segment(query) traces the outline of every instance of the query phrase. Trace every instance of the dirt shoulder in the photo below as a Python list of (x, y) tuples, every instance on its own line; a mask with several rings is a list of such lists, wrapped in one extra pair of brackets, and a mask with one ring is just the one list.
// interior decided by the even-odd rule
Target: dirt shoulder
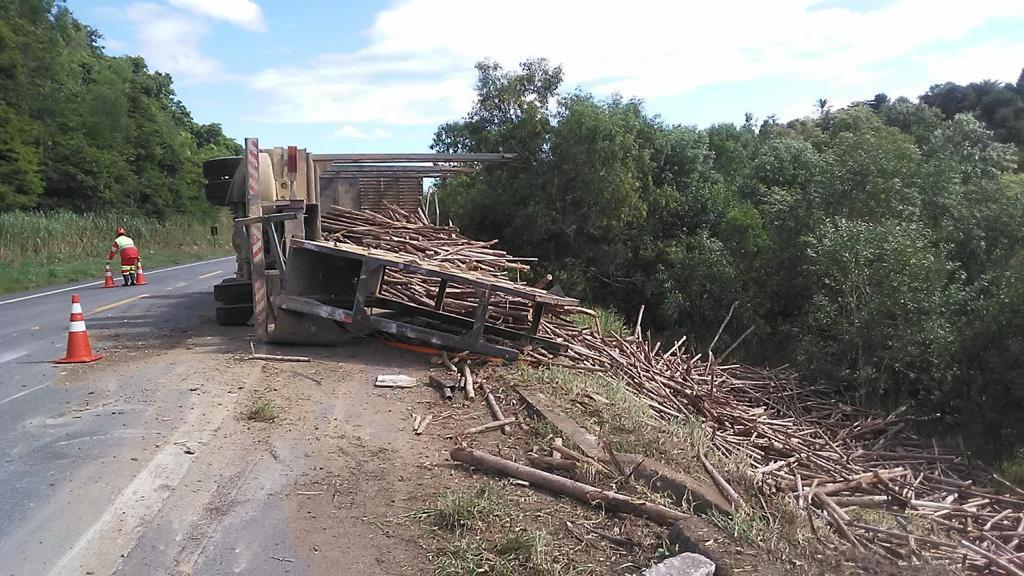
[[(80, 476), (82, 485), (116, 484), (117, 489), (93, 493), (95, 505), (72, 507), (70, 516), (81, 516), (74, 553), (61, 561), (61, 573), (200, 575), (225, 573), (339, 575), (575, 574), (580, 575), (638, 574), (657, 560), (681, 551), (664, 528), (631, 516), (613, 514), (451, 462), (449, 449), (460, 444), (523, 463), (528, 453), (542, 453), (559, 433), (547, 421), (534, 419), (513, 390), (515, 370), (477, 371), (479, 381), (489, 383), (507, 416), (521, 420), (508, 430), (466, 435), (464, 430), (492, 421), (483, 399), (446, 401), (425, 382), (433, 365), (429, 356), (395, 349), (363, 339), (335, 348), (294, 347), (267, 349), (263, 352), (312, 357), (310, 363), (282, 363), (243, 359), (249, 345), (243, 330), (211, 329), (168, 335), (165, 343), (123, 350), (113, 381), (142, 373), (153, 380), (131, 389), (108, 386), (87, 406), (70, 408), (69, 412), (123, 405), (141, 406), (135, 428), (161, 431), (118, 447), (118, 466), (100, 464)], [(694, 518), (687, 536), (726, 558), (736, 574), (856, 574), (855, 563), (839, 557), (804, 555), (791, 562), (750, 543), (740, 526)], [(666, 456), (661, 436), (644, 441), (625, 412), (599, 430), (621, 446)], [(586, 418), (597, 398), (565, 394), (565, 410), (588, 426), (598, 425)], [(375, 388), (375, 377), (390, 374), (412, 376), (421, 385), (406, 389)], [(594, 484), (630, 492), (628, 482), (594, 478)], [(422, 435), (413, 434), (413, 420), (428, 416), (432, 419)]]

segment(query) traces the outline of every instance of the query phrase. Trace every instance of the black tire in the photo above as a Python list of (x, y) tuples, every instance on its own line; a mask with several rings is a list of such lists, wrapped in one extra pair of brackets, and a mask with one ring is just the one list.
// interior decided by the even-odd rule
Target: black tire
[(232, 182), (231, 178), (226, 180), (212, 181), (207, 183), (204, 187), (206, 198), (211, 204), (218, 206), (226, 206)]
[(218, 306), (215, 311), (216, 321), (219, 325), (226, 326), (236, 326), (247, 325), (253, 314), (253, 308), (251, 304), (249, 305)]
[(222, 282), (214, 286), (214, 297), (215, 301), (228, 305), (251, 304), (253, 300), (252, 282), (238, 281), (233, 282)]
[(241, 155), (231, 157), (222, 157), (209, 160), (203, 163), (203, 173), (206, 180), (211, 182), (226, 179), (231, 179), (234, 175), (242, 159)]

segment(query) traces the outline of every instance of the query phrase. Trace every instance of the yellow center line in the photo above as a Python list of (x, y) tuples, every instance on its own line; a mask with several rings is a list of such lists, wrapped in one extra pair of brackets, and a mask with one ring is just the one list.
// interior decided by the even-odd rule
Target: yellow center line
[(221, 273), (223, 271), (219, 270), (218, 270), (213, 272), (199, 276), (198, 278), (200, 279), (204, 279)]
[(102, 306), (91, 311), (90, 314), (95, 314), (104, 312), (119, 306), (139, 300), (145, 297), (149, 296), (149, 293), (136, 296), (117, 302), (103, 306)]

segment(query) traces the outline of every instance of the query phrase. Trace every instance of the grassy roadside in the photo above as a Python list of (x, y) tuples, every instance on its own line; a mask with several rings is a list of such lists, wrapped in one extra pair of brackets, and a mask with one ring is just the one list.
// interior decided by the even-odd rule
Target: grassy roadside
[[(85, 280), (102, 280), (104, 262), (116, 227), (123, 224), (139, 248), (144, 266), (149, 269), (230, 254), (230, 218), (224, 211), (212, 216), (176, 216), (163, 221), (142, 217), (128, 217), (111, 213), (77, 214), (66, 212), (42, 213), (36, 212), (0, 213), (0, 294), (30, 289), (55, 284)], [(214, 225), (218, 226), (218, 236), (212, 238), (209, 228)], [(116, 277), (118, 273), (116, 258), (112, 270)]]

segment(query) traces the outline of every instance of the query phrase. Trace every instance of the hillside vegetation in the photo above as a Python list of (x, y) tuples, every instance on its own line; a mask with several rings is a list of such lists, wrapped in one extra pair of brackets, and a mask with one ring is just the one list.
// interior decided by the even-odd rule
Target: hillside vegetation
[(1015, 84), (938, 85), (916, 101), (879, 95), (834, 112), (824, 99), (815, 118), (714, 125), (705, 129), (669, 124), (647, 113), (639, 100), (600, 99), (580, 90), (561, 97), (562, 70), (538, 59), (511, 71), (490, 63), (478, 64), (477, 102), (466, 117), (438, 128), (432, 148), (442, 152), (514, 152), (518, 160), (485, 168), (482, 177), (454, 179), (439, 185), (447, 214), (471, 236), (501, 238), (507, 251), (540, 256), (539, 272), (554, 273), (566, 291), (633, 317), (641, 302), (647, 306), (644, 326), (667, 338), (687, 333), (697, 351), (704, 350), (735, 303), (730, 326), (716, 349), (724, 349), (750, 327), (754, 329), (737, 350), (750, 360), (797, 365), (805, 376), (865, 404), (893, 408), (909, 405), (936, 434), (962, 438), (993, 458), (1010, 457), (1024, 442), (1024, 180), (1020, 147), (1024, 130), (1024, 78)]
[(174, 93), (170, 75), (150, 71), (142, 57), (112, 57), (103, 53), (99, 31), (76, 20), (63, 2), (52, 0), (3, 0), (0, 9), (0, 212), (24, 209), (87, 211), (112, 208), (124, 213), (163, 217), (173, 214), (201, 214), (211, 218), (215, 210), (205, 202), (200, 164), (203, 159), (240, 152), (238, 144), (226, 138), (217, 124), (197, 124)]

